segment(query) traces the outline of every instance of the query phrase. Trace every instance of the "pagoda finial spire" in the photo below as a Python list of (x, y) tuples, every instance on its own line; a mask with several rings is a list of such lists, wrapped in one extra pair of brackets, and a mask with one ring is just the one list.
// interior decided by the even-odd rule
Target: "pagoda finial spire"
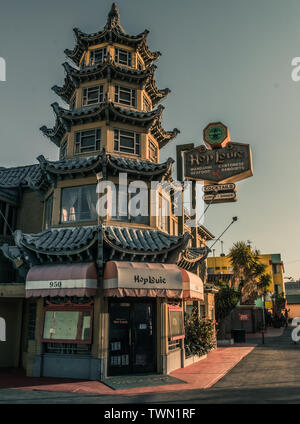
[(120, 16), (118, 8), (116, 4), (114, 2), (108, 15), (107, 25), (106, 26), (111, 28), (116, 26), (119, 25), (120, 25)]

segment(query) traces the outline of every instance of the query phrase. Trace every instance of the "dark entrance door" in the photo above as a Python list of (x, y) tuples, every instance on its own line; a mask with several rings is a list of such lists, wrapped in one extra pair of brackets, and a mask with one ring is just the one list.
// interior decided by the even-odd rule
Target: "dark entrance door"
[(154, 321), (155, 313), (155, 303), (152, 301), (111, 301), (109, 307), (110, 322), (109, 327), (109, 352), (108, 375), (115, 375), (154, 372), (156, 367), (155, 336), (155, 325)]

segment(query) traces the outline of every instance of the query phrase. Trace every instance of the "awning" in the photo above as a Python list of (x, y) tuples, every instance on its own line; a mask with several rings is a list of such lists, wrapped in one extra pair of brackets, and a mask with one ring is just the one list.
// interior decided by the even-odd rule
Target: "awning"
[(107, 297), (155, 297), (178, 298), (182, 298), (182, 273), (180, 268), (173, 264), (124, 262), (110, 261), (106, 263), (104, 271), (103, 294)]
[(195, 300), (204, 300), (204, 294), (203, 283), (200, 277), (173, 264), (149, 263), (119, 262), (115, 261), (110, 261), (106, 263), (104, 271), (104, 279), (103, 288), (105, 297), (154, 297), (181, 298)]
[(202, 279), (197, 275), (193, 273), (187, 271), (181, 268), (181, 270), (183, 281), (183, 299), (188, 300), (204, 300), (204, 288)]
[(26, 297), (67, 296), (76, 296), (80, 297), (85, 296), (94, 296), (97, 292), (97, 270), (94, 263), (81, 263), (79, 264), (73, 264), (47, 265), (35, 266), (29, 270), (26, 280)]

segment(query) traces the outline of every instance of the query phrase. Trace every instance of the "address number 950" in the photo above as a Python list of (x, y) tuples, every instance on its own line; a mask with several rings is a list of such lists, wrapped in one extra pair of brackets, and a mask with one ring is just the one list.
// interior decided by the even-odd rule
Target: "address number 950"
[(61, 288), (62, 286), (62, 282), (60, 281), (50, 281), (49, 283), (49, 287), (52, 288)]

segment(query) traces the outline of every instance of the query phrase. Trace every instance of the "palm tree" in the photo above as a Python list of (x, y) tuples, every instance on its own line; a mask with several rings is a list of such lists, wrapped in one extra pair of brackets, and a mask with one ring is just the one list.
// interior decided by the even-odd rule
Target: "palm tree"
[(219, 326), (219, 338), (225, 338), (225, 319), (236, 306), (239, 300), (254, 299), (266, 293), (268, 287), (271, 281), (271, 276), (266, 273), (266, 265), (262, 264), (259, 259), (259, 251), (251, 248), (251, 244), (240, 241), (233, 245), (230, 251), (229, 256), (233, 269), (233, 278), (227, 283), (220, 283), (219, 285), (220, 289), (215, 298), (216, 304), (216, 315)]
[(266, 273), (266, 265), (260, 262), (260, 257), (259, 259), (260, 252), (256, 249), (252, 249), (249, 245), (242, 241), (241, 241), (234, 244), (230, 251), (229, 255), (233, 269), (233, 278), (231, 283), (234, 288), (239, 288), (243, 299), (252, 298), (256, 298), (262, 295), (266, 292), (271, 280), (271, 276)]

